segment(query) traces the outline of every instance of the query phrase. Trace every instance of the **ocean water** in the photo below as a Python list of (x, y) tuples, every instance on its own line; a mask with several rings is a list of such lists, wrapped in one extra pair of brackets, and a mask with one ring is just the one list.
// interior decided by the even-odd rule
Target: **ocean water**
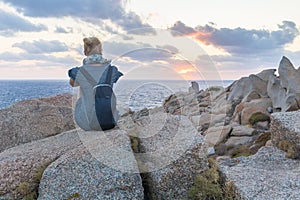
[[(177, 81), (155, 80), (121, 80), (114, 86), (114, 88), (117, 98), (118, 107), (127, 110), (130, 108), (132, 110), (139, 110), (145, 108), (152, 108), (161, 105), (165, 98), (174, 93), (180, 91), (184, 92), (189, 90), (190, 82), (181, 80)], [(79, 90), (73, 88), (69, 85), (68, 80), (0, 80), (0, 109), (7, 107), (19, 101), (36, 98), (52, 96), (64, 93), (77, 94)], [(205, 89), (211, 86), (221, 86), (226, 87), (232, 83), (232, 80), (227, 80), (223, 81), (197, 81), (199, 85), (200, 89)]]

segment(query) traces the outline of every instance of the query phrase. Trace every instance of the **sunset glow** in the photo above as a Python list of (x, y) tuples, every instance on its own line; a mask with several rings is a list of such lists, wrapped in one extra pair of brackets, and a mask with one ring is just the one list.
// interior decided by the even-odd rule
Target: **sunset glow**
[[(180, 76), (199, 79), (197, 73), (210, 74), (206, 77), (214, 78), (212, 74), (218, 74), (225, 79), (236, 79), (263, 69), (276, 68), (281, 57), (285, 56), (292, 60), (296, 66), (300, 66), (300, 13), (298, 9), (299, 2), (295, 0), (289, 0), (285, 3), (289, 4), (282, 10), (282, 2), (270, 0), (261, 1), (255, 0), (246, 2), (237, 0), (233, 0), (230, 4), (225, 1), (209, 1), (201, 2), (197, 0), (173, 1), (170, 7), (170, 1), (164, 0), (140, 0), (122, 1), (117, 0), (107, 1), (99, 0), (75, 1), (70, 8), (69, 2), (44, 0), (41, 4), (34, 0), (19, 1), (1, 0), (0, 5), (0, 43), (0, 79), (68, 79), (67, 70), (75, 66), (80, 66), (84, 57), (82, 50), (82, 38), (92, 36), (99, 37), (103, 44), (103, 55), (109, 59), (116, 60), (120, 70), (125, 73), (129, 72), (136, 66), (141, 66), (140, 72), (130, 78), (145, 79), (149, 76), (159, 79), (174, 77), (168, 71), (164, 71), (160, 68), (153, 70), (147, 70), (149, 66), (157, 63), (169, 67)], [(149, 51), (146, 49), (160, 49), (160, 52)], [(122, 55), (135, 50), (139, 50), (126, 56)], [(85, 15), (77, 11), (85, 9)], [(165, 33), (160, 30), (169, 30), (170, 34)], [(188, 66), (188, 62), (193, 66)]]

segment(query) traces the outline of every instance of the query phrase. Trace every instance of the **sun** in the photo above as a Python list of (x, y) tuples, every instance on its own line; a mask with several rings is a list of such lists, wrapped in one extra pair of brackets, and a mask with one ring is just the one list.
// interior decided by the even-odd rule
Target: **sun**
[(193, 66), (189, 65), (178, 65), (180, 66), (176, 66), (175, 69), (176, 73), (177, 73), (183, 78), (186, 80), (197, 80), (200, 78), (196, 76), (198, 75), (197, 71)]

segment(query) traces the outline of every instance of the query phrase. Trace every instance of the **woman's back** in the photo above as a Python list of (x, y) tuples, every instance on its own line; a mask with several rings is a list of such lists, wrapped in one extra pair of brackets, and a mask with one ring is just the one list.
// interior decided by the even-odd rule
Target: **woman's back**
[[(95, 109), (95, 99), (93, 89), (93, 85), (87, 81), (86, 77), (82, 74), (80, 70), (79, 70), (77, 75), (76, 78), (76, 82), (79, 84), (80, 88), (80, 97), (76, 103), (74, 117), (76, 122), (82, 129), (87, 130), (101, 130), (99, 123), (96, 116)], [(97, 66), (83, 65), (82, 68), (83, 68), (91, 75), (96, 82), (98, 82), (104, 71), (107, 64), (105, 65), (95, 65)]]

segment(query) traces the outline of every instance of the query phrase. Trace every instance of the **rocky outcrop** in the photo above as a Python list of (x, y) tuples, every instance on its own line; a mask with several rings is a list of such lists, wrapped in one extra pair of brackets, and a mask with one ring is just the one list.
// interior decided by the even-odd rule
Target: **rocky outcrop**
[(272, 139), (272, 143), (279, 148), (285, 151), (286, 151), (286, 156), (290, 158), (299, 159), (300, 159), (300, 120), (299, 122), (300, 116), (300, 110), (297, 110), (299, 111), (280, 113), (273, 113), (271, 116), (271, 125)]
[(40, 183), (39, 190), (39, 199), (67, 199), (75, 195), (81, 199), (129, 199), (143, 199), (144, 195), (143, 191), (142, 180), (138, 172), (138, 168), (131, 149), (129, 138), (125, 132), (120, 130), (111, 130), (113, 131), (99, 132), (94, 131), (78, 133), (82, 139), (83, 145), (73, 149), (62, 156), (46, 168)]
[(280, 199), (299, 199), (300, 195), (300, 175), (299, 171), (300, 161), (293, 160), (285, 158), (284, 152), (274, 147), (262, 147), (255, 155), (247, 157), (241, 157), (220, 162), (220, 170), (226, 177), (226, 179), (232, 181), (236, 187), (238, 192), (243, 199), (259, 200)]
[[(207, 161), (208, 153), (221, 162), (221, 171), (227, 179), (224, 183), (233, 182), (244, 199), (294, 199), (299, 196), (299, 160), (286, 159), (283, 152), (274, 147), (260, 148), (266, 144), (277, 146), (285, 151), (288, 158), (299, 158), (299, 130), (298, 125), (299, 112), (277, 113), (270, 115), (273, 111), (291, 111), (298, 108), (298, 77), (292, 73), (299, 73), (299, 69), (295, 71), (291, 70), (291, 64), (284, 57), (280, 69), (280, 77), (276, 77), (273, 70), (266, 70), (258, 74), (242, 78), (227, 88), (213, 87), (199, 91), (194, 87), (188, 92), (179, 92), (166, 99), (162, 107), (124, 114), (118, 123), (118, 128), (103, 132), (84, 132), (77, 130), (56, 134), (61, 131), (73, 127), (70, 97), (62, 96), (22, 102), (2, 111), (0, 124), (3, 134), (1, 141), (7, 149), (0, 153), (0, 199), (17, 199), (35, 197), (43, 199), (187, 199), (190, 190), (197, 181), (197, 175), (206, 176), (212, 167)], [(272, 141), (269, 130), (271, 120)], [(6, 146), (5, 141), (14, 141)], [(11, 147), (25, 142), (31, 142), (14, 147)], [(12, 131), (18, 133), (14, 139)], [(242, 155), (250, 156), (231, 159)], [(32, 111), (37, 111), (32, 115), (28, 115)], [(23, 133), (21, 127), (25, 129)]]
[(279, 77), (275, 77), (274, 75), (269, 77), (268, 87), (267, 88), (268, 95), (272, 100), (274, 112), (278, 112), (283, 111), (283, 112), (288, 111), (292, 111), (300, 109), (300, 75), (299, 70), (296, 70), (290, 61), (285, 57), (283, 57), (280, 63), (278, 71), (279, 71)]
[(229, 92), (227, 100), (231, 101), (240, 102), (249, 102), (255, 99), (266, 98), (270, 98), (272, 102), (274, 112), (287, 111), (291, 111), (300, 109), (300, 79), (299, 68), (297, 71), (287, 57), (283, 57), (279, 65), (278, 71), (279, 73), (279, 77), (276, 77), (274, 73), (277, 70), (273, 69), (265, 70), (255, 75), (251, 75), (248, 77), (244, 77), (236, 81), (230, 86), (226, 89)]
[[(251, 75), (248, 77), (244, 77), (239, 80), (235, 82), (234, 82), (232, 86), (230, 86), (230, 92), (228, 98), (229, 101), (235, 101), (239, 100), (242, 102), (248, 102), (254, 99), (263, 98), (263, 97), (267, 97), (267, 81), (264, 80), (257, 75)], [(265, 78), (265, 75), (260, 75)]]
[(21, 144), (51, 136), (58, 134), (62, 132), (70, 130), (75, 128), (75, 125), (73, 121), (72, 105), (72, 95), (68, 94), (63, 94), (52, 97), (22, 101), (8, 108), (0, 110), (0, 152), (8, 148)]
[(199, 84), (197, 82), (193, 81), (191, 83), (191, 87), (189, 87), (189, 93), (198, 93), (199, 91)]
[(299, 86), (300, 79), (300, 75), (299, 70), (300, 69), (296, 70), (293, 65), (288, 58), (285, 57), (284, 56), (280, 62), (280, 63), (278, 71), (281, 82), (282, 87), (286, 89), (287, 93), (287, 94), (294, 93), (296, 97), (297, 101), (298, 100), (300, 99), (300, 84)]
[(0, 153), (0, 199), (20, 199), (29, 195), (35, 195), (38, 187), (39, 182), (42, 176), (44, 170), (54, 161), (62, 155), (72, 149), (77, 148), (81, 143), (77, 131), (73, 129), (73, 131), (66, 132), (55, 136), (32, 142), (17, 146)]

